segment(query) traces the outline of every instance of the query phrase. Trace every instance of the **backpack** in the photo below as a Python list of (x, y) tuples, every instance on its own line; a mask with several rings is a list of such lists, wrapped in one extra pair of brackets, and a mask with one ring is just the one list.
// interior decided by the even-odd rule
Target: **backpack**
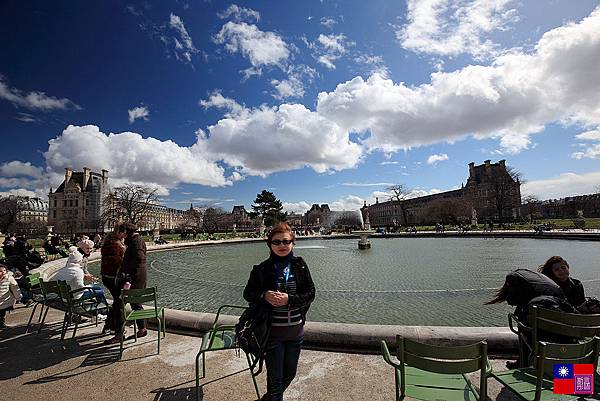
[(266, 344), (269, 337), (271, 326), (271, 312), (268, 306), (261, 303), (250, 304), (249, 308), (244, 311), (240, 317), (238, 322), (235, 326), (236, 340), (236, 346), (243, 350), (247, 354), (251, 354), (254, 358), (252, 365), (250, 367), (253, 372), (257, 364), (259, 364), (259, 369), (257, 373), (262, 369), (262, 361), (264, 360)]

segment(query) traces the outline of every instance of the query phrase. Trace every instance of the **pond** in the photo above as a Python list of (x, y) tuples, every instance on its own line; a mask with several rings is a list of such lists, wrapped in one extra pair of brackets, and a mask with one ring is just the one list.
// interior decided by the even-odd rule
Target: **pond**
[[(600, 247), (597, 242), (564, 240), (509, 238), (371, 238), (371, 250), (357, 250), (357, 239), (314, 239), (297, 241), (294, 253), (307, 261), (317, 289), (317, 296), (308, 315), (309, 320), (335, 322), (379, 324), (469, 326), (507, 326), (507, 313), (513, 309), (506, 305), (483, 305), (503, 283), (506, 273), (517, 268), (536, 268), (552, 255), (561, 255), (571, 264), (571, 276), (583, 281), (587, 296), (600, 297)], [(257, 264), (269, 255), (265, 243), (237, 243), (148, 253), (149, 286), (158, 286), (160, 304), (171, 308), (214, 313), (220, 304), (244, 304), (242, 293), (253, 264)], [(96, 263), (90, 270), (95, 274), (100, 274)]]

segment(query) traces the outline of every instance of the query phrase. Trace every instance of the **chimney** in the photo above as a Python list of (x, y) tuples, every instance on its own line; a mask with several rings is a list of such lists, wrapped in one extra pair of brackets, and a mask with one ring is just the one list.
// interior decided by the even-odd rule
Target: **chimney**
[(376, 198), (376, 204), (378, 204), (379, 203), (378, 198), (377, 196)]
[(83, 167), (83, 186), (82, 191), (85, 191), (90, 178), (90, 174), (91, 170), (87, 167)]
[(64, 182), (65, 187), (66, 187), (70, 180), (73, 172), (71, 168), (70, 167), (66, 167), (68, 168), (65, 168), (65, 184)]
[(502, 161), (501, 159), (498, 163), (500, 166), (505, 167), (505, 160), (503, 159)]
[(105, 185), (107, 184), (108, 176), (108, 170), (102, 168), (101, 173), (103, 185)]
[(489, 169), (491, 166), (491, 160), (486, 160), (484, 161), (485, 165), (485, 169), (488, 170), (489, 170)]
[(474, 167), (475, 163), (473, 162), (471, 162), (468, 164), (469, 168), (469, 172), (470, 176), (473, 175)]

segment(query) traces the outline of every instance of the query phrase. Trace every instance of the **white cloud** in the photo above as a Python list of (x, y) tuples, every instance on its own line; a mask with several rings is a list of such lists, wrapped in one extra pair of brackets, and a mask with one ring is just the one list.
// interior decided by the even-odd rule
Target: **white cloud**
[(276, 171), (286, 171), (308, 166), (319, 173), (353, 167), (359, 162), (362, 151), (361, 146), (350, 141), (348, 133), (342, 130), (334, 123), (309, 110), (302, 104), (283, 104), (277, 107), (264, 106), (254, 109), (248, 109), (228, 99), (222, 100), (201, 102), (204, 106), (219, 105), (229, 110), (225, 117), (208, 128), (209, 133), (208, 138), (199, 138), (199, 141), (213, 157), (221, 159), (229, 165), (240, 169), (243, 174), (263, 176)]
[(576, 138), (585, 141), (594, 141), (599, 142), (594, 144), (581, 144), (579, 145), (585, 149), (582, 151), (572, 153), (571, 157), (576, 158), (574, 159), (590, 158), (594, 159), (600, 156), (600, 128), (595, 130), (587, 131), (576, 135)]
[(237, 23), (229, 21), (225, 24), (214, 38), (215, 43), (220, 44), (225, 44), (225, 48), (232, 53), (240, 53), (247, 58), (255, 69), (265, 66), (276, 66), (283, 67), (290, 56), (290, 51), (287, 44), (280, 36), (275, 33), (262, 31), (255, 25), (248, 24), (243, 22)]
[(303, 214), (310, 209), (311, 205), (304, 201), (300, 201), (302, 202), (295, 202), (297, 203), (289, 202), (282, 202), (283, 212)]
[(0, 177), (23, 177), (21, 176), (36, 178), (42, 178), (43, 171), (41, 168), (34, 166), (29, 162), (11, 161), (0, 165)]
[(7, 191), (3, 192), (0, 192), (0, 196), (11, 196), (34, 197), (40, 197), (44, 199), (46, 197), (44, 196), (40, 196), (40, 194), (26, 189), (20, 188), (16, 188), (18, 189), (11, 189)]
[(175, 45), (175, 55), (178, 60), (183, 60), (186, 62), (191, 64), (192, 59), (192, 55), (199, 52), (199, 51), (194, 45), (191, 37), (186, 29), (182, 19), (178, 16), (171, 13), (170, 15), (169, 26), (177, 31), (179, 35), (179, 39), (177, 38), (173, 38)]
[(273, 97), (280, 100), (288, 98), (303, 98), (305, 91), (305, 84), (310, 84), (318, 74), (316, 70), (305, 65), (299, 65), (301, 66), (289, 67), (288, 70), (288, 78), (283, 80), (272, 79), (271, 83), (275, 89), (276, 93), (273, 93)]
[(383, 161), (385, 162), (381, 162), (380, 165), (395, 165), (401, 163), (397, 161)]
[(389, 152), (446, 141), (452, 142), (471, 135), (477, 138), (498, 138), (505, 153), (517, 153), (530, 145), (530, 135), (542, 131), (546, 124), (556, 122), (567, 124), (597, 125), (600, 121), (600, 75), (596, 71), (600, 62), (600, 10), (598, 9), (579, 23), (571, 23), (545, 33), (531, 53), (516, 52), (499, 57), (489, 66), (468, 66), (452, 72), (438, 72), (431, 75), (431, 82), (416, 87), (394, 82), (378, 74), (372, 75), (368, 80), (358, 77), (338, 85), (333, 92), (323, 92), (318, 95), (317, 112), (348, 131), (371, 133), (364, 143), (371, 149), (379, 149)]
[(137, 119), (142, 119), (146, 121), (148, 120), (149, 112), (148, 108), (145, 106), (139, 106), (132, 109), (128, 110), (128, 116), (130, 125), (131, 124)]
[(67, 110), (71, 109), (80, 110), (82, 108), (67, 98), (60, 99), (53, 96), (47, 96), (44, 92), (34, 91), (27, 93), (16, 88), (9, 87), (3, 76), (0, 74), (0, 98), (8, 101), (18, 107), (22, 107), (34, 110), (46, 111), (59, 110)]
[(57, 138), (50, 140), (48, 149), (44, 154), (47, 165), (47, 170), (54, 182), (62, 180), (65, 166), (80, 170), (84, 165), (96, 171), (107, 168), (114, 185), (124, 182), (152, 184), (161, 190), (161, 194), (168, 193), (168, 189), (180, 183), (187, 183), (211, 186), (221, 186), (231, 184), (224, 176), (224, 170), (213, 162), (198, 143), (190, 147), (182, 147), (170, 140), (162, 141), (152, 138), (144, 138), (137, 133), (129, 132), (104, 134), (96, 125), (78, 126), (69, 125)]
[(329, 205), (331, 210), (338, 211), (346, 211), (359, 210), (364, 204), (364, 199), (358, 196), (352, 195), (348, 195), (333, 202)]
[(315, 51), (313, 55), (317, 60), (317, 61), (329, 69), (336, 69), (334, 62), (343, 56), (346, 52), (348, 47), (352, 46), (356, 43), (347, 40), (345, 34), (340, 34), (336, 35), (332, 34), (330, 35), (320, 34), (315, 43), (309, 43), (304, 39), (307, 46)]
[(377, 186), (390, 186), (395, 184), (388, 182), (366, 183), (346, 182), (341, 184), (344, 186), (362, 187)]
[(408, 0), (408, 24), (397, 30), (396, 36), (404, 48), (415, 52), (445, 56), (454, 56), (465, 53), (470, 54), (478, 58), (496, 54), (498, 46), (485, 36), (494, 31), (503, 30), (518, 20), (516, 10), (510, 8), (512, 0), (476, 0), (470, 1), (462, 0), (458, 1), (438, 0)]
[(239, 104), (234, 100), (230, 98), (225, 98), (218, 89), (211, 93), (208, 100), (200, 100), (199, 105), (205, 108), (215, 107), (227, 110), (225, 117), (230, 117), (240, 115), (246, 111), (247, 109), (243, 106)]
[(355, 60), (358, 64), (367, 68), (370, 74), (374, 74), (376, 73), (382, 76), (388, 77), (391, 73), (385, 64), (382, 56), (378, 56), (359, 53)]
[(448, 160), (448, 155), (446, 154), (432, 154), (434, 155), (430, 155), (427, 160), (427, 164), (432, 165), (438, 163), (438, 162)]
[(18, 116), (14, 118), (20, 121), (27, 123), (36, 122), (41, 121), (33, 115), (32, 114), (20, 112), (16, 115)]
[(335, 19), (328, 17), (322, 17), (320, 21), (320, 24), (330, 29), (332, 29), (335, 24), (337, 24), (337, 22)]
[(543, 200), (548, 199), (556, 199), (571, 196), (582, 195), (596, 193), (597, 189), (600, 185), (600, 172), (596, 172), (583, 174), (579, 174), (568, 172), (551, 179), (531, 181), (524, 183), (521, 187), (522, 196), (533, 195)]
[(260, 21), (260, 13), (254, 10), (248, 8), (242, 7), (232, 4), (224, 11), (217, 14), (219, 18), (224, 19), (231, 17), (236, 21), (240, 21), (244, 20), (251, 21)]

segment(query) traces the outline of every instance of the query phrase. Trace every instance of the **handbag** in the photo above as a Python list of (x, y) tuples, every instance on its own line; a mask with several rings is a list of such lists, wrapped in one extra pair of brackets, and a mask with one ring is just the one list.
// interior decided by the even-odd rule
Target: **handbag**
[[(236, 346), (241, 349), (247, 354), (253, 355), (254, 359), (250, 367), (255, 374), (261, 371), (264, 358), (266, 345), (268, 340), (271, 328), (271, 311), (269, 307), (260, 302), (251, 304), (241, 315), (238, 322), (235, 326), (236, 340)], [(257, 372), (253, 371), (257, 364), (259, 364), (259, 368)]]

